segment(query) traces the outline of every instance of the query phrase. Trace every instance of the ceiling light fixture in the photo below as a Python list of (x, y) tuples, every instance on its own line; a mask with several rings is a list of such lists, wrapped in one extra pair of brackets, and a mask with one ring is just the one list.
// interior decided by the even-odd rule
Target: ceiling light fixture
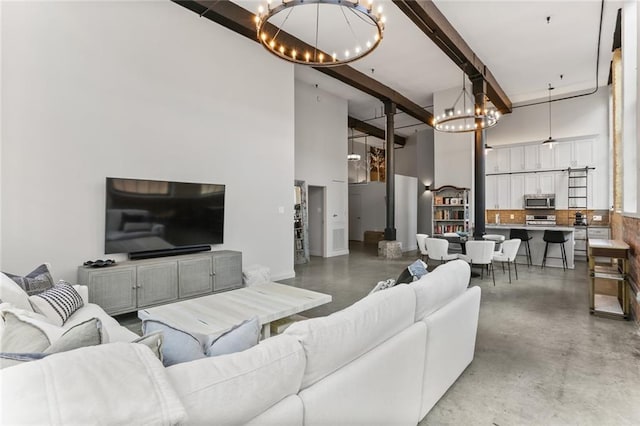
[(551, 92), (554, 88), (552, 87), (550, 83), (549, 82), (548, 89), (548, 117), (549, 137), (542, 143), (548, 145), (551, 150), (553, 147), (553, 143), (557, 141), (551, 136)]
[(474, 131), (479, 127), (475, 120), (480, 120), (479, 126), (483, 129), (489, 128), (496, 125), (500, 117), (500, 113), (493, 107), (485, 107), (483, 111), (479, 108), (475, 108), (473, 98), (470, 93), (466, 90), (466, 79), (463, 71), (462, 91), (456, 99), (451, 108), (446, 108), (442, 114), (438, 115), (433, 118), (433, 127), (439, 131), (451, 133), (461, 133)]
[(352, 134), (350, 140), (351, 138), (351, 153), (347, 155), (347, 160), (350, 161), (360, 161), (361, 157), (359, 154), (354, 153), (353, 147), (353, 143), (354, 135), (353, 136), (354, 131), (352, 127), (351, 132)]
[(484, 145), (485, 153), (485, 154), (488, 153), (488, 152), (493, 150), (493, 147), (486, 144)]
[(275, 6), (271, 7), (271, 0), (267, 0), (266, 7), (261, 5), (255, 18), (258, 39), (267, 50), (278, 57), (291, 62), (319, 67), (325, 67), (341, 65), (355, 61), (371, 53), (382, 40), (386, 19), (382, 14), (382, 5), (374, 8), (372, 0), (367, 0), (366, 7), (357, 0), (283, 0)]

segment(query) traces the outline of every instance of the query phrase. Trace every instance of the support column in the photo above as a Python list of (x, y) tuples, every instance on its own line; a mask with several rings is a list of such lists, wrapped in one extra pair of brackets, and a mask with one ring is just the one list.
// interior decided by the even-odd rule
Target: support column
[[(476, 128), (474, 132), (474, 230), (473, 235), (475, 239), (481, 239), (485, 232), (485, 157), (484, 153), (485, 139), (485, 131), (482, 125), (482, 119), (475, 119)], [(485, 107), (485, 101), (486, 83), (480, 74), (478, 76), (471, 78), (476, 112), (479, 108), (482, 112)]]
[(385, 101), (384, 105), (386, 117), (386, 127), (385, 131), (386, 145), (386, 227), (384, 233), (385, 241), (396, 241), (395, 216), (395, 185), (394, 132), (394, 116), (396, 112), (396, 104), (390, 101)]

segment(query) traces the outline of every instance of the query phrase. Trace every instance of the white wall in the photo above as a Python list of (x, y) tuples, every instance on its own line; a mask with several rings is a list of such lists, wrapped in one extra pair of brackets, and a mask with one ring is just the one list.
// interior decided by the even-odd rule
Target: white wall
[[(417, 232), (418, 192), (418, 178), (395, 174), (395, 216), (396, 240), (401, 242), (403, 251), (417, 250), (415, 236)], [(370, 182), (366, 184), (355, 184), (349, 185), (349, 196), (359, 195), (361, 205), (360, 209), (361, 225), (362, 232), (369, 231), (384, 231), (386, 224), (386, 182)]]
[(89, 259), (103, 258), (105, 177), (111, 176), (219, 183), (226, 185), (225, 244), (213, 248), (242, 250), (244, 265), (259, 263), (270, 267), (273, 279), (293, 276), (293, 236), (291, 198), (294, 175), (294, 67), (267, 54), (260, 46), (172, 2), (3, 2), (2, 25), (2, 117), (3, 125), (1, 182), (2, 204), (2, 266), (7, 272), (26, 273), (43, 261), (51, 261), (57, 277), (76, 281), (76, 266)]
[(295, 178), (304, 181), (309, 185), (326, 187), (326, 201), (325, 216), (326, 232), (325, 257), (348, 254), (347, 155), (347, 101), (315, 87), (296, 80), (295, 90)]

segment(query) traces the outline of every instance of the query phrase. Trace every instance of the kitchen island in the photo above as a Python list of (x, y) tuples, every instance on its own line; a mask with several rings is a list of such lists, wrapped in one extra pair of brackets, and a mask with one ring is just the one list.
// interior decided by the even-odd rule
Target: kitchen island
[[(568, 268), (574, 270), (574, 227), (567, 226), (547, 225), (504, 224), (487, 224), (485, 227), (487, 234), (493, 234), (504, 235), (505, 239), (509, 239), (509, 234), (511, 229), (526, 229), (531, 239), (529, 243), (531, 251), (531, 257), (533, 265), (541, 266), (546, 243), (543, 240), (544, 230), (562, 231), (567, 239), (565, 246)], [(547, 255), (546, 267), (557, 267), (562, 268), (561, 251), (559, 244), (549, 244)], [(517, 256), (525, 256), (525, 251), (524, 244), (521, 245)]]

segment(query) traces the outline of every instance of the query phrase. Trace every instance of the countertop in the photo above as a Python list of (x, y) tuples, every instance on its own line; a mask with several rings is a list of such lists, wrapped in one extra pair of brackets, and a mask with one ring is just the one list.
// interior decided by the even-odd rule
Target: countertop
[(571, 226), (543, 225), (536, 225), (514, 224), (486, 224), (485, 227), (487, 229), (502, 229), (507, 230), (516, 228), (519, 229), (524, 229), (532, 231), (537, 231), (552, 230), (568, 232), (574, 232), (575, 228)]

